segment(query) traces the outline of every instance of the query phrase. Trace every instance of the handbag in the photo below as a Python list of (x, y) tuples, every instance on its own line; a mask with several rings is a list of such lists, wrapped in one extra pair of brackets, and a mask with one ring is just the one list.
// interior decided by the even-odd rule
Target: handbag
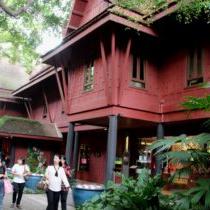
[(8, 194), (13, 192), (13, 187), (10, 181), (11, 180), (5, 179), (4, 180), (4, 185), (5, 193)]
[(48, 183), (44, 177), (38, 184), (37, 187), (37, 189), (46, 191), (48, 188)]

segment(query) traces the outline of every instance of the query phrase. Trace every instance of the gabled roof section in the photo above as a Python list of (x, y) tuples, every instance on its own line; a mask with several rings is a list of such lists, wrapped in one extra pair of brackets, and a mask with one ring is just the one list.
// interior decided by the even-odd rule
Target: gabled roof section
[(70, 12), (69, 18), (66, 29), (64, 33), (65, 36), (78, 28), (105, 10), (111, 4), (109, 0), (73, 0), (72, 5), (72, 9)]
[(29, 138), (36, 139), (36, 138), (42, 140), (60, 140), (62, 139), (62, 135), (55, 124), (51, 123), (52, 124), (46, 124), (38, 122), (40, 121), (30, 120), (25, 118), (9, 116), (2, 116), (4, 117), (0, 117), (0, 136), (17, 137)]

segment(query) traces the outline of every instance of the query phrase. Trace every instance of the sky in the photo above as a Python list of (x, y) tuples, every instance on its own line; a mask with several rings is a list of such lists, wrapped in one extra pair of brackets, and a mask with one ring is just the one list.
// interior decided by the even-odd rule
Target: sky
[(50, 34), (51, 33), (47, 33), (43, 35), (43, 41), (39, 46), (38, 45), (37, 52), (42, 55), (46, 53), (52, 49), (54, 48), (61, 43), (62, 39), (62, 37), (54, 36), (56, 35), (52, 33)]

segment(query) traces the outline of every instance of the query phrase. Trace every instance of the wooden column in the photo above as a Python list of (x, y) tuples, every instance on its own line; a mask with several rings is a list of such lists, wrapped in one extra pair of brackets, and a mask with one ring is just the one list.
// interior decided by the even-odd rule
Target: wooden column
[[(164, 128), (162, 123), (159, 123), (157, 126), (157, 140), (163, 139), (164, 137)], [(160, 158), (156, 157), (155, 160), (156, 164), (156, 168), (155, 173), (157, 174), (161, 174), (162, 171), (161, 162)]]
[(107, 154), (106, 171), (106, 182), (110, 180), (113, 180), (113, 173), (115, 165), (116, 155), (117, 138), (118, 126), (118, 116), (109, 116), (109, 126), (108, 133), (107, 150)]
[(69, 123), (69, 128), (67, 136), (66, 145), (66, 150), (65, 154), (66, 158), (66, 162), (72, 166), (72, 155), (74, 143), (74, 127), (75, 127), (73, 123)]
[(11, 143), (10, 154), (10, 167), (12, 167), (14, 165), (15, 161), (15, 144), (11, 139)]
[(76, 176), (76, 172), (78, 167), (78, 161), (79, 147), (79, 135), (78, 131), (75, 132), (74, 145), (73, 160), (73, 169), (75, 170), (75, 174)]

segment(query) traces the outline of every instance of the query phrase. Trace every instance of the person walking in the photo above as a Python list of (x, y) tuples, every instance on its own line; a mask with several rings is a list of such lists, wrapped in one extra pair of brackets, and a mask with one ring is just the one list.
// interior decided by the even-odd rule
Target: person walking
[(58, 210), (58, 205), (61, 191), (61, 187), (62, 183), (63, 183), (67, 190), (70, 187), (67, 177), (63, 168), (63, 167), (60, 166), (60, 160), (61, 162), (59, 155), (54, 155), (53, 165), (47, 167), (45, 174), (46, 179), (48, 184), (48, 189), (46, 193), (47, 195), (47, 199), (48, 203), (47, 210)]
[(0, 210), (3, 210), (3, 199), (5, 194), (4, 185), (4, 180), (6, 177), (6, 168), (3, 163), (1, 159), (0, 162)]
[[(66, 188), (63, 182), (62, 183), (60, 195), (61, 201), (61, 208), (62, 210), (66, 210), (67, 208), (67, 198), (69, 190), (69, 188)], [(63, 168), (65, 172), (67, 178), (69, 179), (71, 176), (71, 172), (70, 167), (67, 163), (66, 161), (66, 157), (65, 156), (61, 156), (61, 165)]]
[(11, 208), (14, 208), (16, 203), (16, 207), (19, 209), (22, 209), (20, 205), (23, 193), (23, 192), (25, 185), (25, 177), (30, 174), (30, 170), (28, 166), (24, 164), (24, 162), (22, 158), (18, 158), (17, 162), (12, 168), (12, 173), (14, 177), (13, 180), (13, 194)]

